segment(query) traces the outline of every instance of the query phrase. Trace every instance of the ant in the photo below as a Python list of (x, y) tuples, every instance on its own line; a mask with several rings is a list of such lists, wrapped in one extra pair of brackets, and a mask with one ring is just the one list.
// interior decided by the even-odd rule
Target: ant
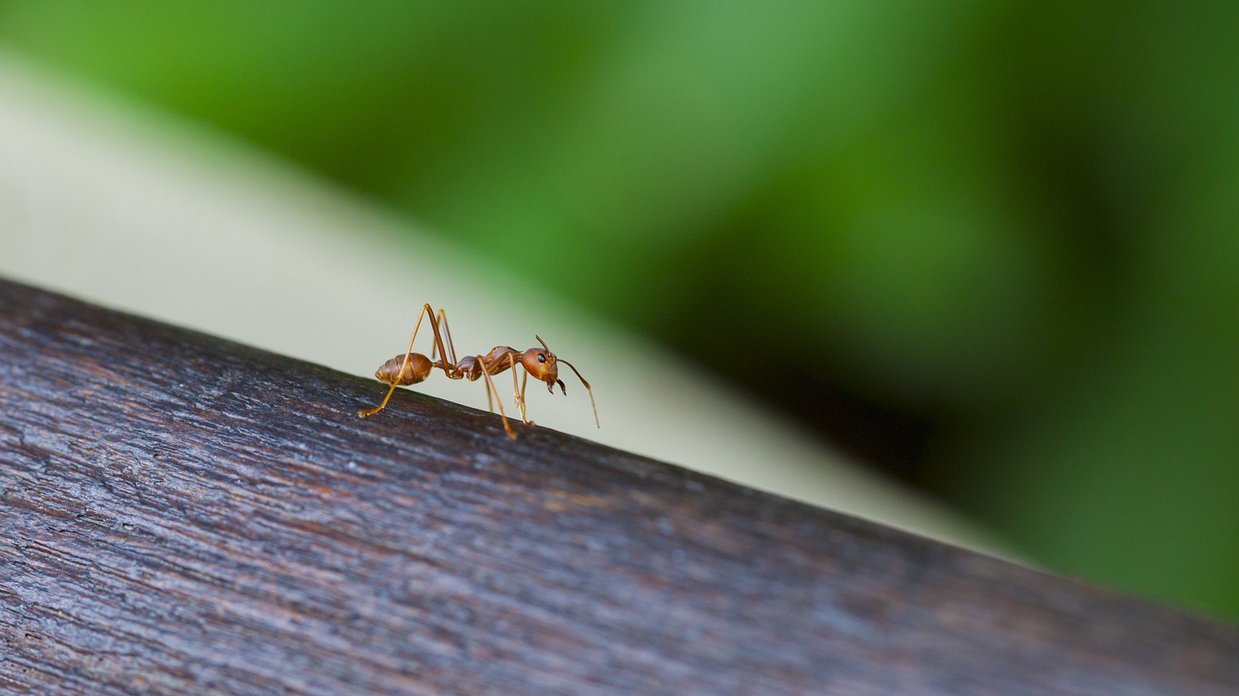
[[(435, 368), (441, 369), (448, 379), (475, 381), (483, 377), (487, 387), (488, 408), (493, 412), (493, 404), (498, 403), (500, 416), (507, 435), (514, 440), (518, 436), (506, 417), (502, 401), (490, 376), (512, 369), (514, 396), (523, 422), (529, 427), (535, 424), (526, 417), (525, 391), (529, 376), (546, 383), (551, 394), (556, 384), (566, 396), (566, 386), (558, 377), (558, 362), (568, 365), (581, 381), (590, 397), (597, 428), (600, 425), (591, 387), (572, 364), (556, 356), (541, 337), (535, 336), (542, 348), (534, 347), (522, 352), (509, 346), (497, 345), (486, 355), (467, 356), (458, 361), (444, 309), (440, 309), (436, 315), (430, 304), (425, 304), (419, 313), (406, 352), (383, 363), (375, 373), (376, 380), (391, 385), (378, 407), (360, 410), (357, 415), (364, 418), (375, 415), (386, 407), (397, 386), (415, 384), (424, 381)], [(428, 317), (434, 338), (430, 357), (413, 351), (413, 345), (423, 319)], [(525, 371), (518, 388), (517, 366)]]

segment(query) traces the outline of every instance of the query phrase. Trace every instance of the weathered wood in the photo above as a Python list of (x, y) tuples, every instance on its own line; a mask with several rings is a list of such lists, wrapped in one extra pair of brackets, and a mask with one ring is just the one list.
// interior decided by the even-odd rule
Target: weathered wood
[(740, 487), (540, 428), (510, 442), (491, 415), (405, 391), (381, 417), (362, 421), (353, 414), (383, 392), (374, 382), (0, 281), (0, 690), (92, 693), (825, 693), (1234, 693), (1239, 691), (1239, 629)]

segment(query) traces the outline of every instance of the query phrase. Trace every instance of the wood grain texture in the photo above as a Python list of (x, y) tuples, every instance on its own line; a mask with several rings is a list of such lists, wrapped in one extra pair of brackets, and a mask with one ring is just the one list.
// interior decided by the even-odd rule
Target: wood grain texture
[(727, 483), (541, 428), (510, 442), (490, 414), (402, 390), (382, 416), (362, 421), (353, 414), (383, 393), (375, 382), (0, 281), (0, 691), (37, 693), (784, 694), (990, 693), (1223, 694), (1239, 693), (1239, 629)]

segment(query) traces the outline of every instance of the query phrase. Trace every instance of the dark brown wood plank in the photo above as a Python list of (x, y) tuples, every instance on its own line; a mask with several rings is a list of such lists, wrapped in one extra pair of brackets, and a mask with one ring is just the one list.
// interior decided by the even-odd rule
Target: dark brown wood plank
[(492, 415), (405, 391), (381, 417), (362, 421), (353, 414), (383, 392), (378, 383), (0, 281), (0, 691), (92, 693), (657, 693), (1230, 694), (1239, 692), (1239, 629), (751, 490), (541, 428), (509, 442)]

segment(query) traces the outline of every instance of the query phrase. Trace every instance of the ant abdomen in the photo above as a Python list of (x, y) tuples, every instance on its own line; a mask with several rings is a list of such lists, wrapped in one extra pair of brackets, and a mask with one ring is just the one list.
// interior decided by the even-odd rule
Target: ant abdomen
[(375, 373), (375, 378), (384, 383), (398, 385), (409, 385), (419, 383), (428, 377), (432, 368), (432, 363), (428, 357), (419, 353), (410, 353), (406, 364), (406, 358), (405, 354), (398, 355), (384, 363)]

